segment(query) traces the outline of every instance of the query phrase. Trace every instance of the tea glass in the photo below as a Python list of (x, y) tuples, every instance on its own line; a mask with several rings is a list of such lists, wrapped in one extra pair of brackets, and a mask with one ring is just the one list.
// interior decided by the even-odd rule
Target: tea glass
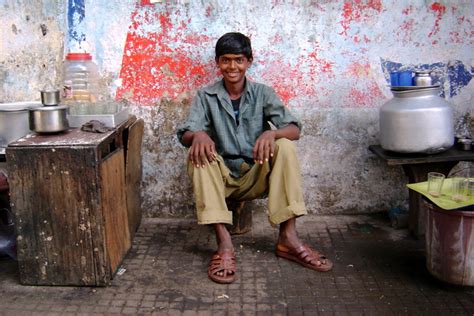
[(467, 187), (468, 185), (467, 192), (468, 190), (467, 195), (470, 197), (474, 197), (474, 179), (468, 179), (467, 182)]
[(452, 197), (451, 195), (452, 200), (456, 201), (457, 202), (461, 202), (467, 200), (468, 196), (468, 181), (466, 178), (460, 177), (455, 177), (453, 178), (452, 179)]
[(431, 196), (435, 197), (439, 197), (441, 195), (441, 191), (445, 177), (445, 175), (441, 173), (435, 172), (429, 172), (428, 175), (428, 192)]

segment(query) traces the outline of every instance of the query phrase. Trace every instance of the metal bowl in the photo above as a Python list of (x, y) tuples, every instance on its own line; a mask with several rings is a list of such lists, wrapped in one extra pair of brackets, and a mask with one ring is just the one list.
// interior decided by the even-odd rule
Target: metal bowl
[(29, 108), (29, 126), (30, 130), (39, 133), (55, 133), (62, 132), (68, 130), (69, 126), (67, 118), (67, 111), (69, 107), (65, 105), (60, 106), (46, 106), (35, 108)]

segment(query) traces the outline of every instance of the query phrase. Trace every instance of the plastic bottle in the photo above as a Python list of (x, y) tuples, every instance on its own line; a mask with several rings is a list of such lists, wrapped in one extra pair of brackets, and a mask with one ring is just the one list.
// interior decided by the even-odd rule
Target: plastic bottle
[[(85, 103), (94, 103), (97, 101), (98, 93), (98, 80), (99, 78), (97, 65), (92, 60), (92, 56), (88, 53), (68, 53), (65, 59), (63, 69), (63, 94), (62, 98), (64, 103), (71, 105)], [(74, 106), (70, 109), (73, 110)]]

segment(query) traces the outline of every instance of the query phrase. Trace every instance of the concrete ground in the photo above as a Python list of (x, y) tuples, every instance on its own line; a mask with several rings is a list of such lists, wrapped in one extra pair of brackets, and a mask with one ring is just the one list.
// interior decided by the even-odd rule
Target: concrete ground
[(229, 286), (216, 284), (207, 279), (207, 264), (215, 245), (213, 236), (207, 227), (197, 226), (193, 220), (145, 219), (138, 231), (131, 250), (123, 261), (124, 274), (116, 275), (109, 288), (26, 286), (19, 284), (17, 263), (6, 257), (0, 258), (0, 315), (107, 315), (118, 314), (141, 315), (474, 315), (474, 287), (461, 287), (445, 284), (433, 278), (425, 268), (424, 243), (409, 236), (406, 229), (394, 230), (385, 215), (331, 216), (309, 215), (298, 221), (299, 235), (334, 261), (334, 271), (326, 273), (315, 272), (275, 256), (273, 247), (278, 232), (268, 224), (263, 214), (254, 214), (252, 232), (234, 238), (237, 251), (238, 280)]

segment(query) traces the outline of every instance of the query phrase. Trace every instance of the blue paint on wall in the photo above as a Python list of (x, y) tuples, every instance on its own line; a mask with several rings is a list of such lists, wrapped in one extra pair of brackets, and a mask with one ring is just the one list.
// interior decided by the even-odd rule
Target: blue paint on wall
[(85, 41), (86, 37), (84, 33), (81, 29), (81, 25), (84, 20), (85, 16), (85, 0), (68, 0), (68, 10), (67, 14), (68, 24), (68, 44), (69, 48), (73, 47), (76, 41), (80, 47), (81, 42)]
[[(451, 61), (448, 63), (444, 63), (440, 62), (431, 64), (407, 65), (387, 60), (381, 59), (381, 66), (388, 84), (390, 84), (390, 72), (407, 71), (411, 71), (430, 70), (433, 81), (433, 84), (440, 84), (443, 89), (441, 96), (449, 95), (451, 98), (459, 93), (461, 89), (468, 85), (473, 75), (473, 68), (467, 68), (460, 60)], [(448, 82), (449, 91), (445, 91), (445, 83)]]
[(467, 85), (472, 78), (472, 74), (471, 71), (467, 70), (465, 65), (460, 61), (456, 61), (448, 65), (448, 73), (449, 81), (451, 96), (456, 95), (460, 92), (461, 88)]

